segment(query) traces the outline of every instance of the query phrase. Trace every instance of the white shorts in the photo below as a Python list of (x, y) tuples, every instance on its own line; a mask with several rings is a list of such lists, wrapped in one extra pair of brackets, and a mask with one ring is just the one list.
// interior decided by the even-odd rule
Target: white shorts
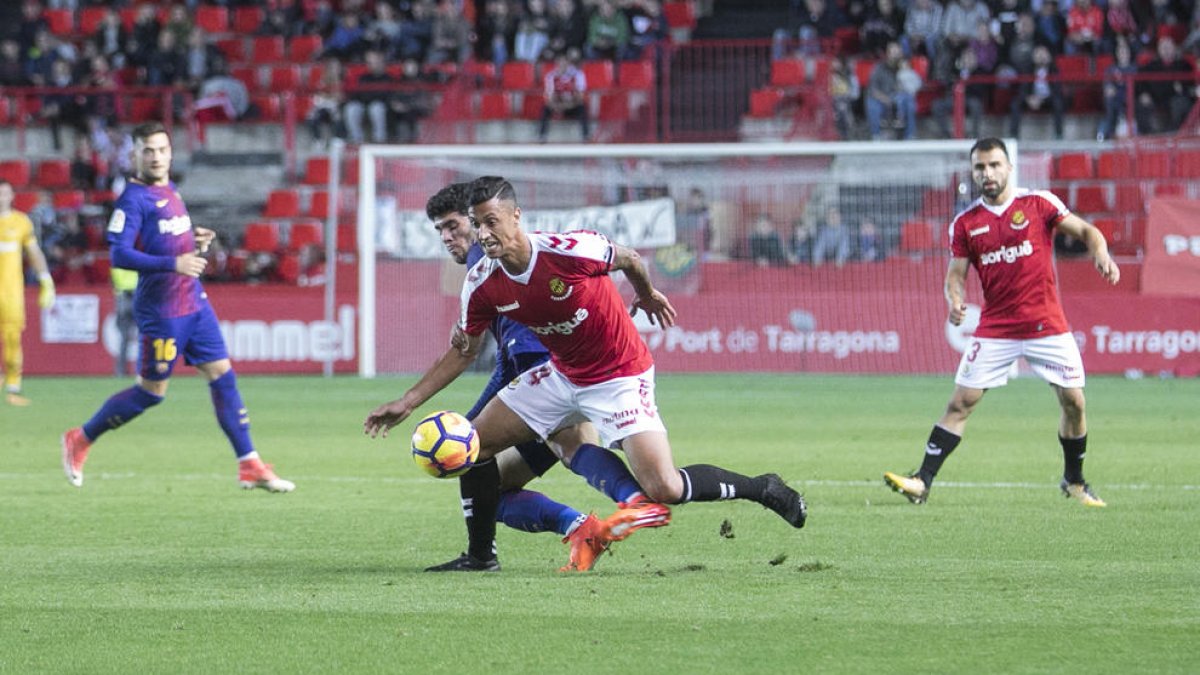
[(544, 439), (561, 429), (587, 420), (596, 426), (604, 446), (609, 447), (634, 434), (650, 431), (667, 431), (658, 413), (655, 398), (654, 367), (639, 375), (623, 377), (592, 385), (581, 386), (571, 382), (555, 368), (551, 361), (524, 372), (499, 393), (500, 398), (536, 433)]
[(1012, 366), (1021, 356), (1044, 381), (1065, 388), (1084, 388), (1085, 378), (1081, 356), (1076, 342), (1070, 332), (1041, 338), (1024, 339), (971, 338), (960, 362), (955, 379), (957, 385), (979, 389), (989, 389), (1005, 385)]

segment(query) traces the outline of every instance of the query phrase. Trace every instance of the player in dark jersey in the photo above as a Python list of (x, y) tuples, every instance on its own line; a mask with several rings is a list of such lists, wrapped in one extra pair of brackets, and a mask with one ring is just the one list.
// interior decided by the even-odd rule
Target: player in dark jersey
[[(564, 571), (587, 571), (612, 542), (608, 535), (615, 524), (637, 520), (628, 531), (641, 527), (667, 525), (670, 512), (664, 509), (657, 513), (645, 509), (619, 511), (602, 522), (592, 513), (587, 516), (538, 492), (522, 488), (528, 481), (543, 474), (558, 462), (558, 456), (542, 441), (532, 441), (501, 452), (497, 458), (502, 484), (496, 519), (510, 527), (529, 532), (556, 531), (571, 545), (570, 560)], [(549, 352), (527, 328), (503, 317), (498, 317), (489, 329), (497, 342), (496, 364), (486, 387), (466, 417), (472, 421), (495, 395), (524, 372), (549, 360)], [(469, 183), (456, 183), (444, 188), (427, 201), (426, 211), (450, 256), (458, 263), (473, 267), (484, 255), (468, 219)], [(482, 540), (452, 561), (431, 567), (426, 571), (494, 571), (500, 569), (494, 546)], [(596, 437), (590, 424), (584, 424), (562, 445), (572, 447)], [(473, 497), (464, 491), (462, 498), (464, 516), (469, 524), (473, 514)], [(471, 553), (491, 552), (485, 559)]]
[(83, 466), (92, 444), (105, 432), (117, 429), (164, 400), (171, 374), (179, 356), (198, 369), (208, 381), (216, 417), (238, 457), (240, 485), (244, 488), (262, 488), (272, 492), (290, 492), (295, 484), (280, 478), (259, 457), (250, 439), (248, 418), (218, 322), (199, 279), (207, 264), (201, 256), (216, 235), (212, 230), (194, 226), (169, 174), (172, 160), (171, 141), (162, 123), (145, 123), (133, 130), (135, 175), (117, 201), (108, 226), (107, 237), (113, 266), (140, 272), (134, 302), (134, 311), (140, 335), (139, 373), (135, 385), (111, 396), (87, 422), (64, 432), (61, 443), (64, 472), (75, 487), (83, 486)]
[(980, 279), (985, 301), (980, 322), (961, 360), (948, 406), (929, 436), (920, 470), (908, 476), (885, 471), (884, 483), (916, 505), (926, 502), (933, 480), (945, 460), (961, 441), (968, 417), (989, 389), (1005, 385), (1011, 367), (1022, 357), (1054, 389), (1061, 408), (1058, 436), (1064, 458), (1064, 472), (1060, 487), (1063, 494), (1093, 508), (1106, 506), (1084, 479), (1082, 468), (1087, 441), (1082, 357), (1069, 328), (1058, 295), (1053, 256), (1054, 230), (1061, 231), (1085, 243), (1099, 274), (1112, 285), (1120, 281), (1119, 269), (1109, 254), (1103, 233), (1068, 209), (1053, 193), (1018, 188), (1010, 179), (1012, 168), (1005, 144), (998, 138), (984, 138), (975, 143), (970, 152), (973, 180), (983, 195), (956, 216), (950, 227), (952, 257), (944, 284), (950, 324), (961, 325), (966, 314), (966, 281), (969, 268), (974, 267)]

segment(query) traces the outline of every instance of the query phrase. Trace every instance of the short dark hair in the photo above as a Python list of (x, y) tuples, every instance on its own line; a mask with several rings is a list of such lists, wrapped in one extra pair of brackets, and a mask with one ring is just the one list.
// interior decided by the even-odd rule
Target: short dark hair
[(1003, 152), (1006, 158), (1010, 158), (1006, 145), (1001, 138), (993, 137), (985, 137), (976, 141), (969, 152), (969, 156), (973, 155), (978, 151), (987, 151), (999, 149)]
[(469, 202), (472, 206), (486, 202), (494, 198), (504, 201), (510, 201), (516, 204), (516, 193), (511, 183), (501, 176), (483, 176), (471, 182)]
[(466, 215), (470, 206), (468, 199), (470, 193), (471, 183), (455, 183), (448, 185), (429, 198), (425, 207), (426, 214), (430, 220), (451, 213), (460, 213)]
[(168, 131), (163, 123), (158, 121), (145, 122), (134, 127), (130, 133), (134, 141), (145, 141), (151, 136), (160, 133), (169, 135)]

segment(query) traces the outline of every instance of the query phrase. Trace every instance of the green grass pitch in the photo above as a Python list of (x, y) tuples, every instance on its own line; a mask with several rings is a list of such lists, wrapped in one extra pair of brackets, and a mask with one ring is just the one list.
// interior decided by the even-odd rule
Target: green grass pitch
[[(213, 418), (206, 387), (195, 377), (176, 378), (165, 404), (94, 446), (82, 490), (70, 487), (60, 469), (58, 434), (81, 421), (124, 382), (111, 379), (28, 379), (29, 408), (0, 407), (0, 673), (571, 673), (1199, 672), (1200, 664), (1200, 380), (1090, 378), (1088, 392), (1090, 440), (1086, 474), (1109, 508), (1088, 510), (1058, 494), (1057, 406), (1045, 384), (1025, 378), (987, 395), (925, 506), (913, 506), (881, 485), (881, 472), (912, 470), (953, 385), (947, 377), (660, 376), (658, 396), (679, 465), (712, 461), (749, 474), (776, 470), (806, 494), (811, 509), (807, 527), (797, 532), (757, 505), (740, 502), (678, 506), (671, 527), (640, 532), (615, 546), (591, 574), (560, 575), (568, 551), (555, 535), (499, 530), (501, 574), (427, 575), (421, 567), (458, 555), (465, 543), (456, 485), (420, 474), (408, 456), (408, 422), (386, 440), (365, 439), (360, 426), (367, 411), (405, 390), (412, 378), (240, 378), (258, 449), (299, 487), (287, 496), (237, 490), (232, 454)], [(582, 510), (611, 511), (604, 497), (559, 466), (533, 486)], [(422, 409), (468, 409), (485, 379), (469, 375)]]

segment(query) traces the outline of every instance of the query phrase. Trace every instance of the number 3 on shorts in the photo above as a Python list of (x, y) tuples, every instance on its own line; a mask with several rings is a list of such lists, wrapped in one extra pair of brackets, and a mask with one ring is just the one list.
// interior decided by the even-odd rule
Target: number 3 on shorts
[(966, 359), (969, 362), (974, 362), (981, 347), (981, 344), (977, 341), (972, 341), (969, 351), (970, 352)]

